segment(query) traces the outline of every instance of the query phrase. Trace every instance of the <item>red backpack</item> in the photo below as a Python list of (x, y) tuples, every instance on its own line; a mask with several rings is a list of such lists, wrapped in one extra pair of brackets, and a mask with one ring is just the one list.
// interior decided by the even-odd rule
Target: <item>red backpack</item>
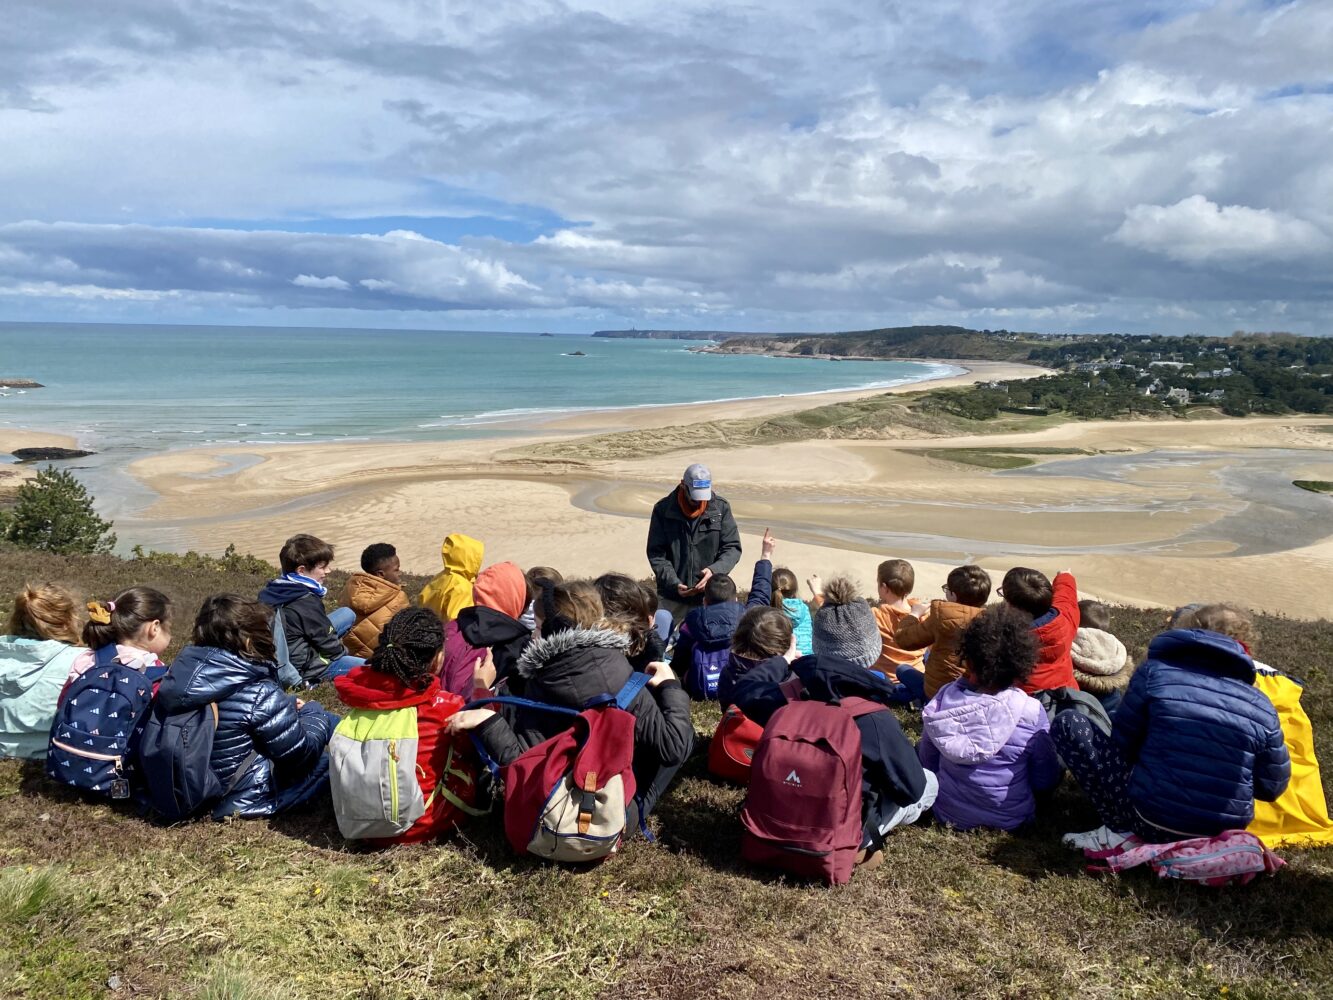
[(498, 774), (504, 797), (504, 827), (513, 850), (556, 861), (581, 862), (599, 860), (616, 851), (625, 833), (628, 809), (637, 792), (633, 769), (635, 716), (626, 710), (650, 678), (636, 672), (615, 697), (607, 695), (601, 704), (581, 711), (513, 697), (488, 698), (470, 703), (468, 708), (498, 702), (570, 716), (572, 727), (531, 748), (500, 769), (483, 754), (483, 760)]
[(796, 875), (837, 884), (849, 882), (862, 841), (861, 791), (862, 777), (861, 738), (855, 719), (886, 708), (861, 698), (845, 698), (836, 706), (816, 701), (793, 701), (779, 709), (772, 715), (755, 752), (748, 793), (742, 811), (742, 856), (751, 863), (783, 869)]
[(708, 768), (716, 776), (744, 785), (749, 783), (753, 759), (764, 730), (759, 724), (750, 719), (736, 706), (732, 705), (727, 709), (717, 727), (709, 745)]

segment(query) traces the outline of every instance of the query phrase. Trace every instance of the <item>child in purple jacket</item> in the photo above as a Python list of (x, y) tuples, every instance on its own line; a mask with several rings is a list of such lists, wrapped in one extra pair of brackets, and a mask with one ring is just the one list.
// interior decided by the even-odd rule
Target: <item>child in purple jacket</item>
[(966, 674), (941, 688), (922, 712), (923, 734), (917, 750), (923, 766), (938, 775), (939, 791), (933, 810), (940, 821), (963, 830), (984, 827), (1013, 830), (1035, 818), (1035, 794), (1055, 787), (1062, 773), (1049, 732), (1048, 717), (1039, 702), (1020, 688), (1032, 672), (1039, 651), (1029, 617), (1005, 605), (995, 605), (976, 617), (963, 633), (959, 650)]

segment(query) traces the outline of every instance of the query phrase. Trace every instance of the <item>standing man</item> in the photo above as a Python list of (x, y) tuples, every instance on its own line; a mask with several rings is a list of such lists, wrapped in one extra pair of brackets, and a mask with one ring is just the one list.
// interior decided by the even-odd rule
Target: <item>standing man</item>
[(697, 462), (688, 466), (678, 487), (655, 505), (651, 517), (647, 546), (647, 555), (655, 577), (661, 606), (672, 613), (674, 623), (678, 623), (687, 611), (701, 603), (704, 588), (712, 576), (731, 572), (742, 556), (739, 531), (727, 501), (713, 493), (710, 471)]

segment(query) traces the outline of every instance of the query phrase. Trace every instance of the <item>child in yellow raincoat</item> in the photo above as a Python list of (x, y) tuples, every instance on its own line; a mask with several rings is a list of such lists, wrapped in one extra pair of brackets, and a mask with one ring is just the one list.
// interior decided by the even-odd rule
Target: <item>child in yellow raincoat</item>
[(460, 611), (473, 605), (473, 584), (481, 568), (483, 553), (483, 542), (456, 532), (444, 538), (441, 550), (444, 570), (424, 587), (418, 600), (421, 606), (434, 611), (446, 623), (455, 619)]

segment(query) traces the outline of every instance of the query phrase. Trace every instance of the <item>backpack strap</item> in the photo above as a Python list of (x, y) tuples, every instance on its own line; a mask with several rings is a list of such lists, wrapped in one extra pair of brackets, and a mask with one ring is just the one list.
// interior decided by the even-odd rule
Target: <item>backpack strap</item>
[[(252, 750), (242, 762), (234, 773), (223, 792), (223, 798), (231, 794), (259, 756), (257, 750)], [(215, 704), (213, 712), (217, 711)]]
[(617, 694), (614, 700), (616, 707), (622, 710), (626, 710), (648, 683), (650, 679), (647, 673), (635, 672)]
[(865, 698), (852, 696), (842, 698), (837, 704), (849, 712), (854, 719), (881, 711), (888, 711), (887, 706), (881, 704)]
[[(493, 704), (504, 704), (574, 717), (571, 724), (576, 725), (582, 717), (580, 711), (560, 706), (551, 705), (524, 698), (512, 696), (492, 696), (471, 701), (464, 706), (464, 710), (487, 706)], [(499, 782), (500, 778), (499, 770), (500, 766), (486, 751), (482, 742), (475, 732), (468, 732), (480, 759), (495, 781)]]
[(116, 643), (111, 643), (104, 646), (100, 647), (94, 651), (94, 665), (104, 669), (109, 667), (117, 662), (118, 649)]
[(796, 674), (792, 674), (779, 684), (779, 690), (787, 702), (793, 702), (801, 700), (806, 695), (806, 689), (801, 679)]

